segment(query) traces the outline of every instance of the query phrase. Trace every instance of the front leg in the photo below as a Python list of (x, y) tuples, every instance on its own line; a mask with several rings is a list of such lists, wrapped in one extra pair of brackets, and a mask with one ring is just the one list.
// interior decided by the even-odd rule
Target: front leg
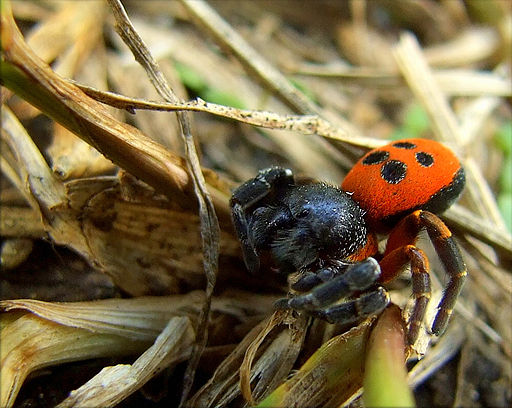
[[(363, 261), (350, 265), (342, 274), (337, 274), (328, 268), (318, 271), (317, 276), (328, 280), (314, 287), (306, 294), (295, 296), (289, 299), (284, 299), (278, 300), (276, 306), (280, 308), (290, 308), (298, 310), (306, 310), (311, 311), (320, 309), (330, 305), (339, 300), (355, 293), (366, 290), (376, 283), (380, 276), (381, 272), (380, 267), (377, 261), (370, 257)], [(329, 271), (333, 274), (328, 279), (328, 273), (325, 271)], [(294, 286), (301, 282), (300, 279)], [(306, 279), (311, 279), (306, 275)]]
[(273, 167), (263, 170), (261, 170), (256, 177), (244, 183), (234, 191), (230, 201), (233, 223), (236, 233), (241, 243), (243, 257), (246, 265), (250, 273), (255, 273), (259, 270), (260, 262), (255, 243), (249, 230), (249, 220), (246, 212), (250, 207), (255, 206), (279, 187), (288, 186), (294, 184), (293, 174), (291, 170), (278, 167)]
[(380, 314), (389, 303), (390, 299), (388, 293), (383, 287), (380, 286), (375, 289), (364, 293), (357, 298), (316, 311), (312, 312), (313, 315), (322, 319), (332, 324), (338, 324), (342, 326), (346, 326), (355, 324), (373, 316)]
[(234, 190), (230, 202), (232, 207), (237, 204), (241, 206), (243, 211), (263, 200), (267, 196), (279, 187), (290, 186), (294, 184), (294, 178), (291, 170), (278, 167), (272, 167), (260, 171), (256, 177), (247, 181)]
[[(290, 298), (280, 299), (275, 304), (275, 308), (289, 308), (297, 310), (303, 310), (312, 315), (328, 322), (348, 326), (359, 322), (371, 316), (378, 315), (389, 304), (390, 300), (388, 293), (382, 286), (375, 286), (381, 275), (380, 266), (374, 258), (369, 258), (364, 261), (350, 265), (346, 270), (337, 275), (331, 275), (331, 279), (316, 286), (308, 293)], [(336, 302), (357, 292), (362, 292), (358, 297), (338, 303)], [(329, 273), (322, 269), (317, 275), (328, 277)]]
[(249, 226), (242, 204), (232, 202), (231, 207), (233, 224), (237, 235), (241, 244), (243, 258), (246, 266), (250, 273), (254, 274), (259, 270), (260, 264), (259, 258), (252, 240), (249, 235)]

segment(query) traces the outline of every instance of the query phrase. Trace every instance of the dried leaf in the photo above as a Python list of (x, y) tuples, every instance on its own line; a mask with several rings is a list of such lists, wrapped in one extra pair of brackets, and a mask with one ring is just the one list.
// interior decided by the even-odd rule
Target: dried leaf
[(367, 321), (345, 333), (333, 338), (321, 346), (296, 373), (261, 402), (257, 407), (337, 407), (343, 405), (354, 396), (357, 391), (361, 388), (363, 379), (365, 349), (371, 323)]
[[(189, 406), (199, 406), (203, 407), (224, 406), (241, 395), (250, 403), (253, 393), (256, 400), (260, 400), (264, 397), (288, 376), (302, 347), (308, 319), (303, 316), (296, 319), (290, 316), (288, 312), (279, 311), (251, 330), (233, 351), (219, 366), (209, 381), (188, 402)], [(254, 392), (250, 388), (250, 382), (254, 382)]]
[[(134, 354), (143, 351), (151, 342), (107, 333), (96, 333), (83, 329), (61, 325), (33, 314), (28, 313), (13, 321), (6, 323), (2, 323), (1, 340), (1, 373), (0, 406), (12, 406), (24, 380), (32, 371), (49, 366), (67, 362), (109, 356), (118, 356)], [(4, 313), (0, 319), (4, 320)]]
[[(394, 54), (399, 67), (409, 85), (430, 116), (437, 137), (444, 142), (454, 142), (460, 146), (464, 146), (464, 137), (461, 126), (457, 123), (457, 119), (446, 98), (433, 79), (428, 65), (415, 37), (410, 34), (403, 34), (400, 43), (394, 48)], [(468, 178), (479, 181), (467, 184), (467, 189), (482, 216), (491, 216), (498, 229), (507, 230), (500, 214), (494, 197), (489, 186), (483, 177), (480, 170), (475, 164), (472, 158), (466, 159), (463, 156), (462, 161)]]
[[(36, 211), (40, 211), (45, 229), (56, 243), (71, 247), (88, 259), (90, 263), (109, 274), (120, 288), (133, 295), (176, 293), (181, 281), (192, 287), (197, 287), (203, 280), (199, 218), (193, 210), (186, 210), (156, 193), (146, 185), (126, 176), (120, 180), (116, 177), (83, 179), (63, 183), (56, 178), (48, 167), (42, 155), (24, 129), (8, 108), (2, 109), (3, 136), (18, 161), (12, 164), (19, 174), (19, 186)], [(238, 256), (238, 243), (227, 233), (221, 233), (221, 249), (227, 256)], [(22, 183), (21, 179), (28, 179), (29, 183)], [(219, 182), (219, 187), (226, 188)]]
[(2, 242), (0, 252), (0, 264), (4, 270), (14, 269), (15, 268), (25, 261), (32, 251), (33, 247), (33, 242), (31, 239), (21, 238), (15, 238), (11, 239), (6, 239)]
[(147, 381), (164, 369), (188, 356), (194, 337), (192, 325), (189, 319), (184, 317), (173, 317), (156, 340), (154, 344), (131, 365), (121, 365), (110, 367), (106, 367), (98, 374), (77, 390), (71, 392), (70, 396), (57, 407), (92, 406), (112, 407), (116, 405), (132, 393), (143, 386)]
[[(242, 394), (249, 403), (253, 405), (264, 397), (288, 375), (301, 349), (309, 319), (304, 315), (294, 318), (291, 311), (276, 311), (268, 321), (265, 327), (248, 347), (240, 368), (240, 386)], [(253, 395), (250, 384), (257, 379)], [(261, 347), (264, 340), (268, 341), (265, 347)], [(253, 362), (258, 354), (257, 363)]]
[(207, 382), (187, 403), (191, 406), (206, 408), (225, 405), (240, 395), (240, 366), (243, 360), (248, 347), (260, 334), (263, 329), (268, 322), (264, 321), (257, 325), (248, 333), (231, 353), (221, 363)]
[(83, 177), (89, 177), (97, 175), (112, 174), (116, 169), (115, 165), (101, 154), (93, 147), (78, 138), (65, 128), (56, 123), (54, 126), (53, 141), (47, 152), (52, 158), (52, 170), (60, 179), (65, 180)]
[[(10, 11), (9, 2), (4, 2), (2, 10), (1, 40), (2, 48), (2, 79), (5, 86), (13, 89), (16, 93), (96, 148), (115, 163), (176, 200), (185, 203), (190, 201), (191, 186), (184, 161), (144, 135), (137, 129), (116, 120), (104, 106), (88, 97), (76, 86), (58, 76), (28, 48), (13, 20)], [(33, 84), (28, 88), (27, 83)]]
[[(144, 351), (160, 334), (161, 338), (146, 356), (142, 356), (129, 368), (110, 368), (112, 375), (122, 375), (127, 388), (113, 394), (98, 394), (98, 398), (104, 398), (107, 404), (109, 398), (122, 399), (172, 362), (181, 361), (187, 357), (194, 341), (193, 326), (197, 320), (204, 300), (204, 294), (198, 290), (189, 294), (166, 297), (141, 297), (130, 299), (112, 299), (84, 302), (54, 303), (31, 300), (12, 300), (0, 301), (0, 308), (3, 312), (0, 319), (2, 345), (1, 350), (1, 389), (0, 400), (1, 406), (11, 406), (25, 378), (33, 371), (40, 368), (68, 362), (103, 357), (110, 357), (136, 354)], [(237, 292), (215, 298), (212, 307), (213, 312), (237, 317), (242, 321), (248, 317), (267, 313), (274, 299), (268, 297)], [(254, 308), (248, 308), (243, 299), (250, 299)], [(84, 386), (83, 392), (87, 394), (94, 386)], [(167, 347), (171, 353), (166, 358), (167, 351), (158, 351), (162, 347)], [(74, 398), (85, 398), (81, 391)]]

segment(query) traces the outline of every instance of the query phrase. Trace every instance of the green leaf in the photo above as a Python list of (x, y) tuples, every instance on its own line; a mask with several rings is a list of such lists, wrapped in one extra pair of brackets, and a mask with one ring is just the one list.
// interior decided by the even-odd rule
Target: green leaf
[(502, 166), (501, 173), (499, 179), (499, 185), (501, 193), (512, 193), (512, 155), (509, 155), (505, 160)]
[(500, 194), (497, 200), (500, 211), (504, 219), (506, 225), (509, 231), (512, 232), (512, 192), (508, 192), (506, 193)]
[(175, 61), (174, 65), (179, 77), (181, 81), (186, 87), (195, 92), (199, 94), (206, 89), (208, 85), (200, 75), (195, 71), (189, 67), (185, 65)]
[(316, 103), (318, 102), (313, 92), (301, 82), (295, 79), (290, 79), (290, 83), (312, 101)]
[(409, 106), (406, 112), (403, 125), (403, 129), (413, 137), (420, 137), (422, 133), (428, 129), (430, 125), (428, 116), (425, 110), (418, 104), (413, 104)]
[(198, 95), (201, 97), (201, 98), (209, 102), (240, 109), (245, 109), (244, 103), (233, 94), (225, 92), (212, 88), (208, 88)]
[(512, 121), (508, 121), (502, 125), (500, 129), (496, 133), (494, 139), (498, 147), (507, 155), (512, 155)]
[(396, 128), (390, 136), (390, 140), (394, 140), (394, 141), (398, 140), (409, 139), (415, 137), (405, 129), (402, 127), (398, 128)]

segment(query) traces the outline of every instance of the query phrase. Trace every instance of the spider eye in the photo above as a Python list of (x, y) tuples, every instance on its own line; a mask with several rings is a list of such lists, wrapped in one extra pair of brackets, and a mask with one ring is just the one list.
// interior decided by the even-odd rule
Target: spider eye
[(307, 217), (310, 213), (310, 209), (306, 208), (303, 208), (296, 216), (296, 218), (303, 218)]

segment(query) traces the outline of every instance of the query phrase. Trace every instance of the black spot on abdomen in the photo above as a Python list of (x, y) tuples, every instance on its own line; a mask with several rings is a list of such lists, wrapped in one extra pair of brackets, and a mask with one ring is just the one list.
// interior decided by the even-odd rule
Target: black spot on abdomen
[(385, 161), (389, 158), (389, 152), (383, 150), (379, 150), (372, 153), (367, 156), (362, 162), (365, 165), (372, 165), (381, 163)]
[(415, 158), (418, 164), (423, 167), (430, 167), (434, 164), (434, 159), (432, 155), (428, 153), (424, 152), (418, 152), (416, 153), (415, 154)]
[(407, 165), (401, 161), (395, 160), (390, 160), (382, 166), (381, 171), (381, 177), (387, 182), (391, 184), (397, 184), (402, 181), (405, 177), (407, 172)]
[(416, 148), (416, 145), (410, 142), (397, 142), (393, 144), (394, 147), (408, 150)]

